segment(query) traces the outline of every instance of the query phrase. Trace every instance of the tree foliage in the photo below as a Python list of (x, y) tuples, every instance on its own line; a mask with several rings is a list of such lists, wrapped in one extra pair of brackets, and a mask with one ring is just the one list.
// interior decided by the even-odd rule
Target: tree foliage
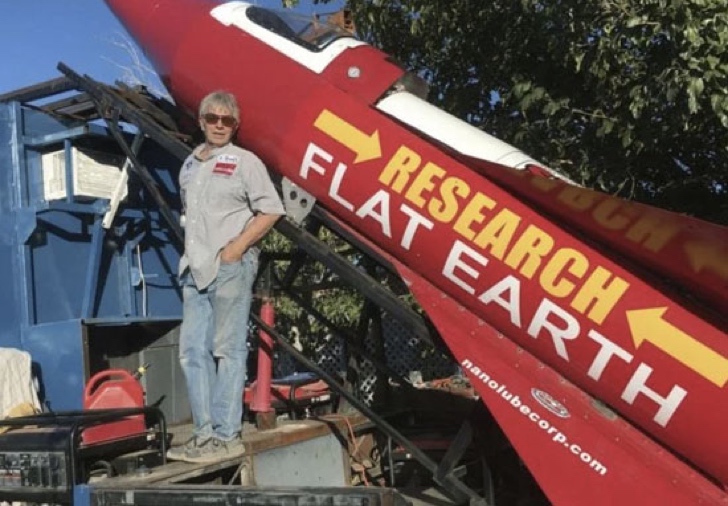
[(728, 222), (727, 188), (728, 163), (728, 0), (559, 0), (552, 2), (521, 0), (478, 2), (470, 0), (348, 0), (361, 37), (398, 58), (405, 66), (426, 78), (431, 85), (430, 101), (498, 137), (509, 142), (587, 186), (720, 222)]
[[(302, 341), (310, 353), (317, 345), (329, 339), (331, 333), (338, 329), (348, 332), (355, 332), (363, 300), (361, 295), (350, 289), (334, 274), (321, 264), (311, 261), (306, 261), (298, 266), (294, 278), (288, 281), (288, 288), (301, 300), (296, 300), (286, 291), (276, 292), (274, 298), (279, 328), (294, 329), (306, 338)], [(273, 231), (265, 238), (264, 249), (275, 253), (282, 258), (273, 262), (271, 274), (274, 288), (279, 282), (284, 282), (294, 254), (294, 245), (280, 233)], [(324, 229), (320, 238), (329, 245), (334, 252), (347, 255), (351, 247)], [(331, 328), (309, 315), (299, 301), (312, 307), (330, 321), (336, 328)]]

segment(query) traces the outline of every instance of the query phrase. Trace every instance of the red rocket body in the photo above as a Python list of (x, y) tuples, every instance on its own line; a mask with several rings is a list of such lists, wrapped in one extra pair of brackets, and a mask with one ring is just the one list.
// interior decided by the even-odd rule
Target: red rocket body
[(481, 133), (425, 103), (407, 79), (411, 77), (382, 52), (331, 28), (240, 2), (221, 4), (196, 0), (106, 0), (155, 65), (177, 104), (195, 114), (201, 98), (219, 88), (235, 93), (242, 109), (238, 142), (259, 155), (270, 168), (315, 196), (318, 203), (394, 263), (487, 405), (554, 505), (672, 504), (724, 504), (728, 499), (720, 484), (728, 482), (728, 398), (728, 341), (726, 320), (728, 271), (728, 229), (574, 186), (514, 148)]

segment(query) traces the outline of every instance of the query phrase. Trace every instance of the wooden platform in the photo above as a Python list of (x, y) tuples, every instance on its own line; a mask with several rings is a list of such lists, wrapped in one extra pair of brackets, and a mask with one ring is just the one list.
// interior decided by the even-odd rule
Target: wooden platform
[[(153, 484), (168, 484), (198, 481), (202, 477), (236, 469), (257, 454), (333, 434), (342, 442), (342, 451), (346, 451), (346, 441), (350, 439), (350, 431), (356, 432), (361, 428), (369, 426), (367, 419), (359, 413), (326, 415), (316, 419), (280, 422), (276, 428), (269, 430), (257, 430), (254, 426), (246, 424), (243, 431), (243, 442), (246, 454), (214, 463), (200, 464), (176, 461), (150, 469), (144, 473), (138, 473), (102, 479), (94, 482), (94, 487), (99, 488), (137, 487)], [(169, 427), (169, 432), (173, 435), (172, 446), (183, 444), (192, 436), (192, 424)]]

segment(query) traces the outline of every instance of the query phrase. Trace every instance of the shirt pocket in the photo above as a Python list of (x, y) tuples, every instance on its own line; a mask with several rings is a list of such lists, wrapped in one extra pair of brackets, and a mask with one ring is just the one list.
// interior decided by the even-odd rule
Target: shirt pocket
[(240, 209), (247, 206), (243, 187), (239, 178), (234, 175), (213, 174), (206, 188), (206, 202), (211, 212), (216, 213), (224, 213)]

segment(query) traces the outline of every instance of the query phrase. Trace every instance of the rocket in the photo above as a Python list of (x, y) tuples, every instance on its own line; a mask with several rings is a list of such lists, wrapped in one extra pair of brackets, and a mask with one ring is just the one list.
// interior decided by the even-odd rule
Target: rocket
[(443, 338), (481, 398), (549, 498), (555, 505), (672, 504), (714, 504), (728, 502), (722, 483), (728, 483), (728, 397), (728, 324), (728, 229), (582, 188), (511, 146), (426, 103), (426, 85), (384, 53), (322, 20), (236, 1), (222, 3), (199, 0), (105, 0), (155, 66), (178, 106), (195, 115), (200, 99), (215, 89), (233, 91), (242, 109), (238, 141), (261, 157), (270, 169), (314, 197), (319, 205), (393, 264)]

